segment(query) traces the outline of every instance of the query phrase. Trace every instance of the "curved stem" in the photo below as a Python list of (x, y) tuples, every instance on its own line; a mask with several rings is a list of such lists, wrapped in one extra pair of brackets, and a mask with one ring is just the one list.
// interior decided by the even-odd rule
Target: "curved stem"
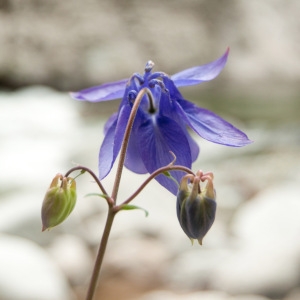
[(95, 293), (95, 291), (103, 259), (105, 253), (108, 240), (112, 226), (116, 212), (113, 211), (112, 207), (110, 207), (109, 210), (107, 217), (105, 226), (100, 245), (98, 251), (92, 275), (90, 282), (89, 288), (87, 293), (86, 300), (92, 300)]
[[(170, 165), (158, 169), (149, 176), (142, 184), (128, 199), (118, 206), (119, 207), (120, 207), (129, 203), (141, 192), (150, 181), (160, 174), (161, 174), (168, 171), (174, 171), (178, 170), (179, 171), (183, 171), (189, 174), (195, 175), (189, 168), (182, 166), (178, 165), (170, 166)], [(114, 210), (118, 210), (116, 206)]]
[(105, 198), (110, 206), (114, 203), (108, 195), (105, 189), (102, 184), (98, 178), (92, 170), (86, 167), (82, 166), (76, 166), (67, 171), (65, 175), (63, 176), (67, 177), (73, 172), (79, 170), (87, 172), (93, 177), (100, 189), (105, 197)]
[(149, 98), (152, 99), (152, 95), (149, 89), (147, 88), (143, 88), (138, 94), (134, 102), (127, 124), (122, 144), (120, 152), (120, 156), (119, 160), (115, 179), (111, 197), (114, 201), (116, 203), (117, 196), (118, 192), (124, 164), (127, 148), (132, 128), (138, 108), (142, 99), (145, 94), (148, 94)]

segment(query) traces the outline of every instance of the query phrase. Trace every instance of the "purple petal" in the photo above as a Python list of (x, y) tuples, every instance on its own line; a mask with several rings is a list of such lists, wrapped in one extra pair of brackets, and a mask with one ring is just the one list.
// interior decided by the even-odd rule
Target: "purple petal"
[[(190, 148), (185, 134), (177, 123), (166, 117), (159, 117), (156, 118), (155, 123), (150, 119), (146, 121), (143, 125), (138, 128), (139, 142), (139, 150), (145, 166), (150, 174), (159, 168), (167, 165), (174, 159), (170, 153), (171, 150), (176, 156), (176, 164), (185, 166), (190, 168), (192, 162)], [(177, 194), (178, 190), (178, 186), (170, 179), (163, 175), (160, 175), (155, 178), (158, 182), (174, 194)], [(184, 174), (183, 172), (172, 171), (171, 174), (179, 182)]]
[(109, 117), (109, 118), (105, 124), (104, 127), (104, 134), (106, 135), (107, 132), (112, 125), (113, 127), (113, 125), (116, 121), (118, 117), (118, 112), (114, 113)]
[[(130, 170), (135, 173), (139, 174), (143, 174), (148, 173), (147, 169), (146, 169), (139, 150), (139, 140), (140, 138), (138, 134), (136, 134), (134, 128), (131, 134), (128, 146), (124, 165)], [(136, 126), (136, 124), (133, 125)]]
[[(111, 124), (110, 128), (106, 126), (106, 134), (103, 142), (100, 149), (98, 166), (99, 168), (99, 178), (102, 179), (107, 176), (111, 169), (120, 150), (124, 136), (125, 131), (131, 109), (128, 105), (124, 105), (120, 110), (118, 116), (113, 115), (109, 121)], [(113, 116), (116, 119), (112, 123)]]
[(89, 88), (76, 92), (72, 92), (70, 93), (71, 97), (77, 100), (95, 102), (110, 100), (121, 98), (123, 97), (125, 91), (126, 85), (129, 79), (125, 79), (118, 81), (114, 82), (106, 83), (102, 85)]
[(187, 131), (187, 133), (186, 136), (188, 140), (189, 145), (191, 153), (192, 162), (194, 162), (198, 157), (200, 150), (199, 146), (190, 135)]
[[(184, 133), (188, 141), (191, 153), (192, 161), (193, 162), (197, 159), (200, 150), (198, 145), (190, 135), (186, 127), (186, 122), (181, 121), (186, 117), (180, 110), (178, 114), (178, 110), (174, 104), (174, 101), (170, 101), (169, 97), (168, 95), (163, 93), (161, 96), (160, 105), (160, 114), (169, 118), (177, 123), (181, 128), (181, 129)], [(172, 81), (167, 79), (167, 83), (169, 91), (172, 91), (172, 96), (182, 98), (181, 94)]]
[(113, 153), (114, 138), (116, 125), (117, 124), (117, 120), (115, 120), (107, 130), (106, 134), (100, 149), (99, 156), (98, 166), (99, 172), (99, 178), (102, 179), (107, 176), (107, 175), (110, 171), (116, 158)]
[(183, 99), (179, 99), (177, 103), (178, 113), (183, 116), (185, 115), (185, 118), (188, 126), (189, 126), (197, 133), (202, 137), (212, 142), (229, 146), (238, 147), (244, 146), (253, 142), (248, 139), (247, 135), (235, 127), (231, 124), (212, 112), (206, 109), (197, 107), (197, 106)]
[(190, 68), (175, 74), (171, 77), (177, 87), (184, 86), (186, 86), (198, 84), (202, 82), (211, 80), (218, 76), (224, 67), (226, 63), (229, 52), (229, 48), (228, 48), (222, 57), (210, 63), (200, 66)]

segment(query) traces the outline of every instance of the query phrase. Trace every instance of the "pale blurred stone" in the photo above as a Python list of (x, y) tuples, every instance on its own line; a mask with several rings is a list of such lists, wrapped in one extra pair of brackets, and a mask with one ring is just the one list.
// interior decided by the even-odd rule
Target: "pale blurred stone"
[(268, 300), (270, 299), (262, 296), (248, 294), (248, 295), (231, 296), (224, 292), (214, 291), (203, 291), (191, 293), (180, 292), (176, 293), (170, 291), (164, 290), (161, 290), (150, 292), (143, 296), (134, 300), (202, 300), (200, 299), (207, 300)]
[(192, 247), (191, 245), (189, 250), (187, 249), (178, 256), (174, 258), (174, 260), (166, 270), (165, 272), (165, 276), (167, 284), (173, 288), (179, 288), (185, 290), (203, 289), (211, 284), (210, 283), (215, 281), (213, 270), (225, 259), (227, 255), (227, 251), (223, 249), (214, 248), (210, 248), (204, 245), (202, 247), (196, 244)]
[(299, 215), (300, 207), (299, 196), (300, 188), (298, 184), (291, 184), (281, 185), (283, 186), (270, 187), (250, 201), (244, 204), (238, 211), (232, 225), (233, 229), (233, 233), (236, 237), (237, 245), (232, 250), (217, 267), (213, 275), (214, 279), (211, 283), (214, 288), (228, 291), (235, 294), (252, 293), (256, 293), (274, 296), (281, 296), (288, 292), (289, 290), (298, 286), (299, 275), (300, 231)]
[(80, 238), (66, 234), (62, 234), (52, 240), (51, 246), (47, 249), (49, 253), (58, 264), (71, 283), (74, 285), (80, 285), (86, 282), (86, 279), (90, 277), (94, 261), (94, 257), (92, 257), (91, 252), (88, 250), (86, 245)]
[(56, 264), (44, 250), (28, 240), (7, 235), (0, 235), (0, 241), (1, 245), (0, 250), (0, 299), (6, 299), (21, 300), (28, 299), (51, 300), (69, 300), (74, 299), (67, 281), (66, 278)]
[[(199, 299), (208, 300), (231, 300), (231, 299), (227, 294), (222, 292), (208, 291), (192, 293), (180, 293), (182, 292), (177, 293), (161, 290), (162, 291), (157, 291), (151, 292), (137, 299), (138, 300), (201, 300)], [(259, 300), (264, 300), (262, 299), (256, 299)]]
[(132, 280), (136, 285), (145, 286), (151, 286), (160, 283), (162, 279), (163, 270), (168, 267), (168, 261), (169, 255), (164, 246), (164, 244), (159, 241), (150, 238), (146, 239), (140, 236), (128, 233), (123, 239), (111, 240), (107, 252), (104, 273), (111, 274), (117, 273), (125, 275), (127, 280)]
[[(35, 86), (35, 87), (21, 89), (15, 92), (7, 93), (0, 93), (1, 108), (0, 113), (0, 137), (2, 141), (0, 153), (0, 166), (6, 171), (0, 173), (0, 181), (7, 190), (18, 188), (26, 189), (31, 188), (33, 184), (35, 189), (39, 189), (42, 197), (44, 192), (50, 184), (53, 177), (63, 169), (66, 165), (72, 167), (72, 152), (74, 158), (74, 150), (72, 140), (76, 140), (76, 130), (79, 126), (79, 115), (75, 108), (75, 103), (70, 99), (66, 93), (61, 93), (46, 87)], [(27, 175), (22, 174), (25, 170)]]
[(298, 287), (290, 291), (286, 297), (285, 296), (284, 300), (296, 300), (300, 299), (300, 288)]

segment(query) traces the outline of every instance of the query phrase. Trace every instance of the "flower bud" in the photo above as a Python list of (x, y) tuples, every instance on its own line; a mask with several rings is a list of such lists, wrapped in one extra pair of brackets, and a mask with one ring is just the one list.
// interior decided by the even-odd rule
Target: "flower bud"
[(69, 215), (72, 211), (76, 203), (77, 194), (76, 193), (76, 183), (74, 179), (70, 177), (65, 177), (61, 174), (57, 174), (52, 181), (50, 186), (47, 191), (43, 201), (41, 213), (42, 221), (42, 231), (49, 229), (59, 224), (65, 220)]
[[(200, 245), (202, 245), (202, 240), (214, 222), (216, 210), (216, 195), (213, 184), (213, 174), (209, 173), (203, 174), (202, 171), (198, 171), (196, 176), (190, 174), (183, 177), (181, 181), (179, 191), (177, 195), (177, 216), (180, 224), (183, 230), (193, 243), (193, 239), (197, 239)], [(207, 181), (206, 187), (201, 191), (199, 182)]]

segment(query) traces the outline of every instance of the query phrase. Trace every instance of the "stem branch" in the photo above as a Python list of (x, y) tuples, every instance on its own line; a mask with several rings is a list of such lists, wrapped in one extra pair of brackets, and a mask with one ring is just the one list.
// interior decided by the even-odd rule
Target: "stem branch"
[(131, 202), (145, 187), (150, 181), (160, 174), (161, 174), (168, 171), (183, 171), (189, 174), (195, 175), (189, 168), (179, 165), (170, 166), (170, 165), (158, 169), (149, 176), (142, 184), (127, 200), (123, 202), (120, 206), (125, 205)]
[(68, 177), (72, 172), (80, 170), (83, 171), (87, 172), (92, 176), (102, 192), (104, 194), (105, 198), (110, 206), (112, 205), (112, 202), (105, 189), (102, 184), (98, 178), (92, 170), (86, 167), (82, 166), (76, 166), (67, 171), (67, 174), (66, 172), (65, 177)]

